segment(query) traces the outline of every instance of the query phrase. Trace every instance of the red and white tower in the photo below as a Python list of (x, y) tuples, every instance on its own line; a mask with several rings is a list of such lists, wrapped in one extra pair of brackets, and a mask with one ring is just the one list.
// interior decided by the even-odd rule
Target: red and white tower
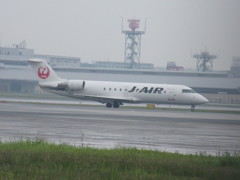
[[(125, 67), (128, 68), (140, 68), (140, 61), (141, 43), (141, 35), (145, 34), (145, 31), (137, 31), (136, 29), (140, 28), (139, 27), (140, 20), (138, 19), (129, 19), (128, 21), (130, 30), (123, 30), (122, 28), (122, 33), (125, 34), (125, 48), (124, 59)], [(146, 25), (145, 23), (145, 28), (146, 30)]]

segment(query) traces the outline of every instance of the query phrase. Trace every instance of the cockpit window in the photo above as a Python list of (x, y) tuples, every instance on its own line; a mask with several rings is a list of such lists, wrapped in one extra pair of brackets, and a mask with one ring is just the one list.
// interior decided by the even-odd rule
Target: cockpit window
[(190, 89), (182, 89), (182, 93), (196, 93), (194, 90)]

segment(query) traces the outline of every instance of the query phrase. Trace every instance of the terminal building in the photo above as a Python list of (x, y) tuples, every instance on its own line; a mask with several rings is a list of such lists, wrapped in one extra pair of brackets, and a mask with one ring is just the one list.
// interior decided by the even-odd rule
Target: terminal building
[(99, 61), (92, 63), (82, 63), (80, 57), (73, 57), (50, 55), (43, 55), (35, 54), (33, 49), (27, 49), (26, 47), (16, 46), (10, 48), (0, 47), (0, 92), (17, 93), (24, 93), (39, 94), (46, 93), (38, 88), (36, 79), (31, 68), (27, 63), (27, 59), (34, 58), (43, 58), (47, 60), (60, 77), (71, 79), (98, 80), (124, 82), (137, 82), (150, 83), (173, 84), (179, 84), (189, 86), (209, 99), (210, 102), (217, 103), (240, 104), (240, 57), (234, 57), (232, 66), (229, 71), (221, 72), (188, 72), (183, 70), (179, 71), (155, 70), (153, 64), (142, 64), (140, 69), (128, 69), (124, 68), (124, 63), (117, 62)]

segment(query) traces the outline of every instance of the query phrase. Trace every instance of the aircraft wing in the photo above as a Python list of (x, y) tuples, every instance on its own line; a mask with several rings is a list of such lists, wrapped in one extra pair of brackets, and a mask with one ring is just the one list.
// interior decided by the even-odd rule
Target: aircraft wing
[(138, 99), (125, 97), (114, 97), (98, 96), (89, 95), (79, 94), (74, 94), (74, 95), (77, 99), (78, 97), (82, 99), (89, 100), (97, 101), (101, 103), (114, 103), (112, 102), (117, 101), (123, 103), (129, 103), (138, 102)]

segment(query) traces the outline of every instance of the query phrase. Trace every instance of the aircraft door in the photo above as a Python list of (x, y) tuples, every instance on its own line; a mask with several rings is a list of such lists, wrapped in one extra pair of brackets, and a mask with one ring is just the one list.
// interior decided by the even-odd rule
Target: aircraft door
[(176, 94), (174, 89), (169, 89), (168, 100), (171, 101), (175, 101)]

